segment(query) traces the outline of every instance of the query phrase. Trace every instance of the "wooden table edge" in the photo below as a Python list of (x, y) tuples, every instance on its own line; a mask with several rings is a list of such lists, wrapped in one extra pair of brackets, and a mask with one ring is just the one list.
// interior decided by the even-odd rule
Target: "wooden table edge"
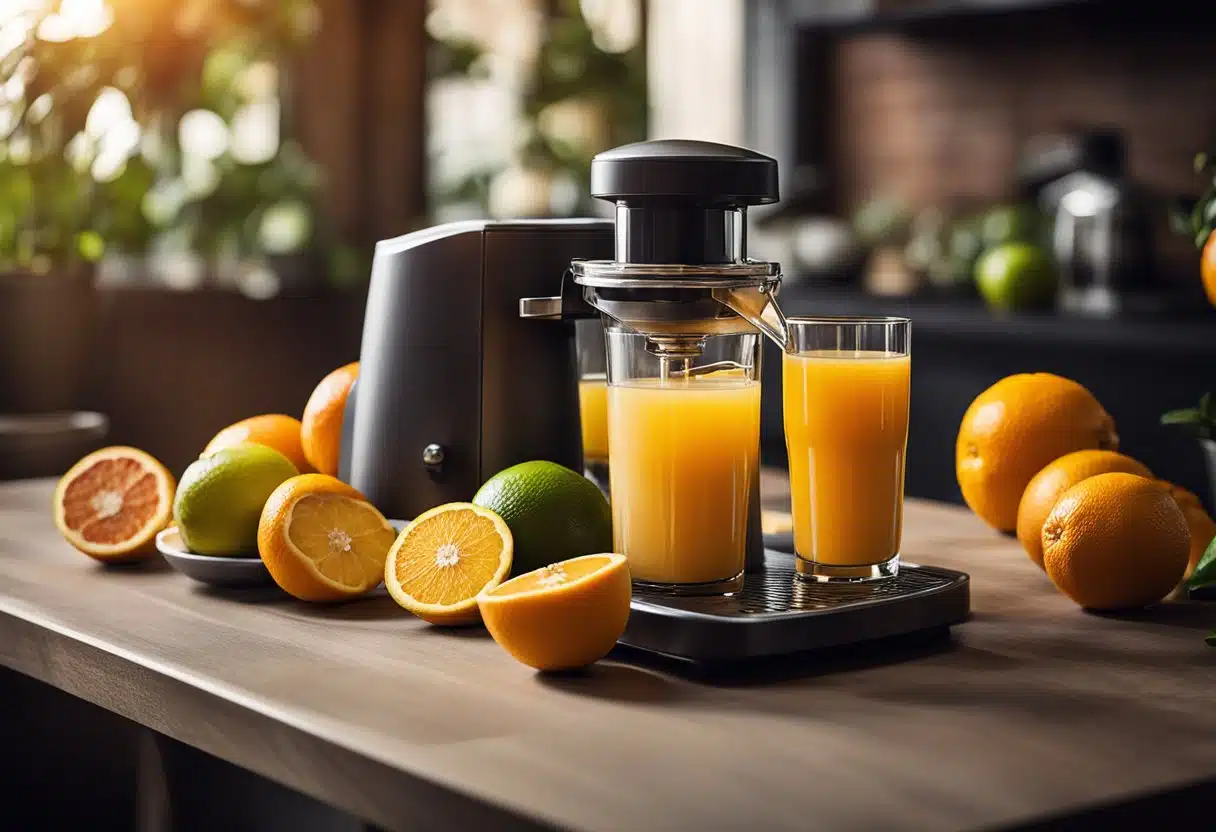
[[(320, 731), (304, 729), (288, 715), (254, 699), (231, 695), (187, 674), (147, 661), (43, 617), (24, 614), (0, 596), (0, 665), (102, 708), (146, 728), (303, 793), (387, 829), (399, 829), (403, 822), (425, 828), (491, 828), (500, 830), (559, 830), (564, 826), (472, 795), (352, 749)], [(284, 749), (290, 749), (291, 763), (286, 763)]]

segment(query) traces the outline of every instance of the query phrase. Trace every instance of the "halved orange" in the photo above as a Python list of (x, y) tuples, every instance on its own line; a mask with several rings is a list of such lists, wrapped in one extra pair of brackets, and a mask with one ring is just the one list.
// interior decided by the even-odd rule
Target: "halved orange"
[(155, 535), (170, 524), (176, 481), (172, 474), (157, 460), (145, 452), (128, 446), (111, 446), (91, 453), (75, 464), (59, 481), (53, 500), (55, 524), (68, 542), (81, 552), (102, 562), (119, 562), (143, 559), (155, 552)]
[(258, 551), (271, 575), (279, 586), (290, 595), (304, 601), (334, 601), (357, 597), (376, 587), (383, 578), (385, 559), (396, 535), (394, 528), (358, 490), (331, 476), (319, 474), (303, 474), (287, 480), (275, 489), (265, 503), (258, 527)]
[(520, 662), (539, 670), (561, 670), (585, 667), (606, 656), (624, 632), (630, 612), (631, 584), (626, 558), (619, 554), (592, 554), (569, 559), (519, 576), (479, 594), (477, 600), (483, 620), (495, 641)]
[(510, 571), (514, 546), (511, 532), (504, 520), (493, 511), (468, 503), (449, 503), (431, 509), (418, 516), (401, 534), (393, 545), (384, 567), (385, 585), (391, 595), (402, 607), (428, 622), (439, 625), (459, 625), (475, 623), (479, 618), (477, 593), (497, 586)]

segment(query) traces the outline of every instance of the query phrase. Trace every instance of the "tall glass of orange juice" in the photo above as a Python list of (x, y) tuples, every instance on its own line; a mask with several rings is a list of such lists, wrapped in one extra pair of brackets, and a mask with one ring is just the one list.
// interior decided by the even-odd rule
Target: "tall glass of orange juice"
[(894, 576), (898, 572), (909, 414), (910, 379), (909, 320), (902, 318), (789, 318), (789, 347), (783, 356), (783, 385), (784, 425), (789, 461), (794, 538), (799, 576), (820, 581), (860, 581)]
[(749, 509), (759, 462), (760, 398), (760, 336), (756, 333), (712, 335), (702, 340), (700, 353), (679, 358), (657, 354), (647, 337), (613, 324), (607, 328), (610, 489), (616, 551), (625, 555), (635, 584), (676, 594), (726, 594), (741, 589), (748, 541)]

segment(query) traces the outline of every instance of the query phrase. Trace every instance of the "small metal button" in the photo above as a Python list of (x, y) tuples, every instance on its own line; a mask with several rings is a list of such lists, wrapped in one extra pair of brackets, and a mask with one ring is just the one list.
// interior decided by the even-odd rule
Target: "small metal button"
[(423, 464), (428, 470), (437, 471), (442, 467), (445, 457), (445, 450), (440, 444), (432, 443), (423, 448), (422, 459)]

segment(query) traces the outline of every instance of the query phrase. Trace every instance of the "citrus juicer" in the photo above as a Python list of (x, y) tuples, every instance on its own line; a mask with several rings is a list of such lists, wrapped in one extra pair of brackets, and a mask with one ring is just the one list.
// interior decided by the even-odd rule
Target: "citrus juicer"
[[(643, 335), (663, 380), (718, 367), (716, 363), (693, 365), (715, 335), (758, 331), (785, 350), (788, 332), (777, 298), (781, 279), (780, 265), (747, 256), (747, 207), (775, 203), (779, 198), (776, 161), (751, 150), (700, 141), (660, 140), (622, 146), (596, 156), (591, 165), (591, 195), (615, 205), (614, 259), (576, 259), (564, 279), (561, 296), (521, 300), (521, 316), (556, 318), (575, 306), (574, 294), (600, 312), (610, 335), (618, 329)], [(747, 547), (742, 587), (728, 593), (674, 594), (659, 586), (635, 585), (633, 612), (623, 642), (642, 649), (706, 662), (742, 659), (814, 649), (947, 626), (965, 617), (969, 601), (967, 576), (947, 570), (914, 566), (876, 585), (814, 586), (796, 579), (793, 552), (766, 551), (760, 521), (759, 477), (757, 467), (748, 498)], [(620, 448), (610, 439), (609, 467), (614, 470), (622, 456), (638, 452), (638, 448)], [(610, 368), (616, 340), (608, 338)]]
[[(378, 243), (374, 258), (360, 354), (361, 370), (345, 411), (339, 476), (365, 494), (388, 517), (405, 521), (442, 502), (469, 500), (484, 481), (504, 467), (532, 459), (548, 459), (583, 470), (573, 322), (600, 319), (606, 331), (645, 335), (646, 351), (668, 378), (715, 369), (701, 355), (712, 336), (758, 332), (784, 346), (785, 322), (776, 300), (780, 282), (780, 265), (747, 258), (747, 207), (778, 200), (776, 161), (749, 150), (705, 142), (666, 140), (627, 145), (601, 154), (592, 162), (592, 195), (615, 204), (615, 221), (580, 220), (457, 221)], [(629, 625), (620, 643), (643, 650), (707, 664), (776, 656), (947, 627), (967, 616), (968, 576), (943, 569), (905, 565), (896, 577), (866, 585), (810, 585), (796, 579), (793, 553), (764, 548), (757, 474), (748, 485), (743, 588), (728, 594), (684, 596), (635, 587)], [(609, 445), (609, 460), (628, 451)]]

